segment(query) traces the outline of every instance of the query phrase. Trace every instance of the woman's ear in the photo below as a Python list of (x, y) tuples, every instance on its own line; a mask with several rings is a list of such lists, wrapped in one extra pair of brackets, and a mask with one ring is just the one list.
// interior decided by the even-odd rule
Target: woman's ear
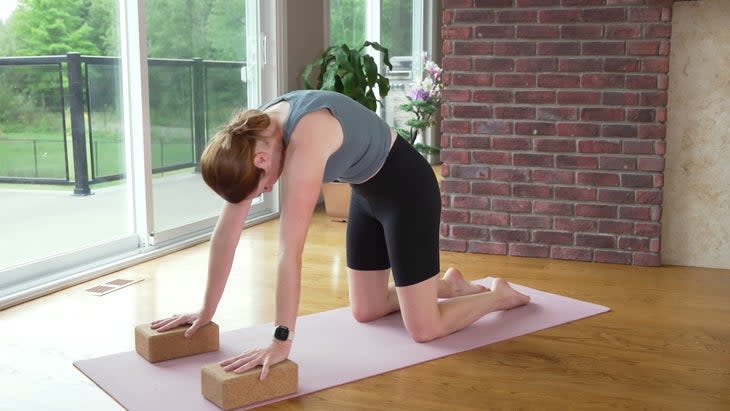
[(268, 164), (269, 160), (269, 156), (267, 153), (263, 152), (257, 152), (254, 156), (253, 162), (256, 167), (261, 169), (265, 169)]

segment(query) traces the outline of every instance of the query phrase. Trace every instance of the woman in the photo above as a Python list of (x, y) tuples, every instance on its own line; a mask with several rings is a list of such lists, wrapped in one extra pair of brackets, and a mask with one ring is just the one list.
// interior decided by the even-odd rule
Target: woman
[[(338, 180), (350, 183), (353, 189), (347, 229), (347, 257), (350, 301), (354, 318), (361, 322), (371, 321), (400, 310), (407, 330), (416, 342), (426, 342), (460, 330), (488, 313), (526, 304), (530, 298), (512, 289), (503, 279), (494, 280), (491, 290), (466, 282), (458, 271), (450, 267), (439, 280), (439, 255), (440, 193), (431, 166), (406, 141), (399, 137), (375, 114), (347, 96), (328, 91), (295, 91), (275, 99), (258, 110), (250, 110), (236, 115), (208, 146), (201, 159), (201, 172), (206, 183), (227, 201), (211, 239), (208, 279), (203, 306), (199, 312), (177, 316), (153, 322), (152, 327), (161, 331), (190, 323), (186, 338), (211, 320), (221, 297), (230, 271), (235, 250), (252, 200), (270, 189), (280, 177), (283, 195), (280, 219), (280, 242), (276, 299), (276, 325), (271, 345), (244, 353), (221, 363), (227, 371), (242, 372), (262, 364), (261, 380), (265, 378), (270, 366), (286, 359), (291, 349), (299, 303), (302, 254), (308, 228), (323, 182)], [(396, 286), (387, 286), (391, 269)]]

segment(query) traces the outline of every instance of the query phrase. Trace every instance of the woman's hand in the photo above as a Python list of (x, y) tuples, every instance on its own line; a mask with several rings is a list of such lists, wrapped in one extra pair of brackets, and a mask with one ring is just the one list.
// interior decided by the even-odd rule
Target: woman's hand
[(191, 325), (186, 331), (184, 335), (187, 338), (192, 337), (198, 329), (211, 322), (211, 318), (208, 316), (204, 316), (200, 313), (189, 313), (187, 314), (177, 315), (177, 314), (167, 318), (154, 321), (151, 324), (151, 328), (157, 330), (158, 332), (162, 332), (170, 330), (182, 325), (190, 324)]
[(242, 373), (255, 367), (262, 364), (262, 370), (260, 376), (260, 380), (264, 380), (268, 374), (270, 366), (271, 366), (287, 359), (293, 342), (289, 341), (282, 342), (274, 339), (269, 347), (261, 349), (257, 349), (249, 351), (235, 357), (225, 360), (220, 363), (226, 371), (232, 371), (236, 373)]

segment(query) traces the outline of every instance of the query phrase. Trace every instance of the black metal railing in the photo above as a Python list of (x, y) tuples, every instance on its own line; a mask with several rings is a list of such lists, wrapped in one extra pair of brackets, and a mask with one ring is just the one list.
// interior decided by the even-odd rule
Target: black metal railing
[[(40, 68), (46, 72), (44, 77), (25, 74), (15, 75), (15, 79), (24, 79), (25, 83), (12, 85), (13, 79), (2, 78), (0, 87), (12, 88), (9, 93), (23, 94), (34, 87), (43, 89), (41, 99), (42, 111), (56, 118), (57, 138), (47, 139), (4, 137), (0, 126), (0, 150), (5, 150), (5, 162), (15, 161), (19, 165), (0, 168), (0, 183), (73, 184), (75, 195), (88, 195), (92, 184), (124, 178), (124, 140), (122, 136), (121, 101), (119, 70), (120, 59), (113, 57), (83, 56), (77, 53), (69, 53), (63, 56), (17, 57), (0, 57), (0, 71), (7, 68), (30, 67)], [(217, 125), (223, 122), (235, 108), (246, 106), (246, 84), (242, 83), (240, 73), (246, 66), (245, 62), (212, 61), (199, 59), (148, 59), (152, 131), (153, 173), (195, 167), (209, 137)], [(99, 138), (101, 131), (96, 129), (95, 116), (108, 117), (111, 112), (117, 130), (107, 133), (106, 138)], [(19, 118), (14, 128), (23, 128)]]

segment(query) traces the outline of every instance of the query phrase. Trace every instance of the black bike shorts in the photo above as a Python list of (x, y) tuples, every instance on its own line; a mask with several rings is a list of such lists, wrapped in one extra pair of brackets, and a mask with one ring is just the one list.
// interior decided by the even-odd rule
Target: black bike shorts
[(397, 137), (382, 168), (369, 180), (361, 184), (353, 184), (347, 227), (347, 263), (349, 268), (357, 270), (383, 270), (391, 268), (396, 287), (402, 287), (415, 284), (430, 278), (439, 272), (439, 231), (441, 207), (440, 190), (434, 173), (426, 159), (401, 137)]

